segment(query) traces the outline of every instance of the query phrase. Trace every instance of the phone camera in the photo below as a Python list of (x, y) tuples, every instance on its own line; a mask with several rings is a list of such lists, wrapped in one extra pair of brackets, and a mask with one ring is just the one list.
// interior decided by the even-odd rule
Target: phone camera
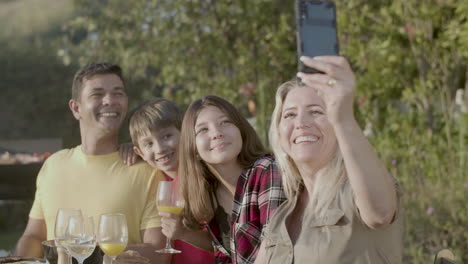
[(305, 3), (301, 3), (300, 6), (300, 15), (301, 19), (306, 19), (308, 17), (306, 4)]

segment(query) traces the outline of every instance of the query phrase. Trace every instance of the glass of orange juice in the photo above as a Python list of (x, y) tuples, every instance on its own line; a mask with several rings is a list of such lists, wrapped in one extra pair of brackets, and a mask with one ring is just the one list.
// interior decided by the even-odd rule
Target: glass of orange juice
[(124, 251), (127, 245), (128, 241), (128, 231), (127, 222), (124, 214), (117, 213), (119, 214), (102, 214), (100, 217), (98, 229), (98, 234), (97, 234), (99, 246), (104, 253), (112, 259), (113, 264), (116, 258), (116, 257)]
[[(159, 182), (157, 195), (156, 202), (157, 207), (159, 211), (171, 213), (177, 215), (181, 215), (184, 207), (184, 201), (181, 193), (176, 182), (172, 181), (162, 181)], [(171, 247), (171, 242), (170, 238), (167, 238), (166, 243), (166, 247), (155, 252), (162, 253), (168, 253), (170, 254), (181, 253), (181, 251)]]

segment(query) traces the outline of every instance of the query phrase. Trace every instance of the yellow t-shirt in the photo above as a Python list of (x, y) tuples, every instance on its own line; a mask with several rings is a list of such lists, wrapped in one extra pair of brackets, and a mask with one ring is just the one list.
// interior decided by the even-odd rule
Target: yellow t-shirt
[(56, 214), (59, 208), (80, 208), (85, 215), (93, 216), (97, 227), (100, 213), (122, 213), (126, 215), (129, 235), (129, 244), (142, 243), (140, 230), (162, 226), (155, 203), (157, 185), (162, 178), (156, 175), (156, 170), (144, 162), (131, 166), (125, 165), (119, 156), (118, 152), (104, 155), (93, 156), (85, 155), (81, 149), (81, 145), (71, 149), (65, 149), (58, 152), (48, 158), (41, 169), (37, 178), (37, 187), (34, 202), (29, 216), (34, 219), (45, 219), (47, 230), (47, 239), (54, 239), (54, 230)]

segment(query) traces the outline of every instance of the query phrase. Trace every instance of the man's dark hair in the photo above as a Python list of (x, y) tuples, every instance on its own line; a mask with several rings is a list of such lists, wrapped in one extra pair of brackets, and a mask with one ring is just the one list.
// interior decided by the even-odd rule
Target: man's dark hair
[(124, 79), (122, 74), (122, 70), (120, 66), (116, 64), (113, 64), (104, 62), (102, 63), (90, 63), (80, 68), (76, 73), (73, 80), (72, 89), (72, 99), (78, 100), (80, 98), (83, 87), (84, 80), (90, 79), (96, 75), (105, 74), (114, 74), (118, 76), (124, 84)]

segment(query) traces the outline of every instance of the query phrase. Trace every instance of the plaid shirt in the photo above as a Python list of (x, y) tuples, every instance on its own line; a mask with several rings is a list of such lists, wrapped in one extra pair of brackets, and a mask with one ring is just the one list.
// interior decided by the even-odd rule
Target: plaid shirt
[(282, 189), (281, 178), (273, 156), (267, 155), (257, 160), (252, 167), (244, 170), (240, 176), (237, 183), (231, 220), (231, 235), (230, 240), (231, 252), (227, 252), (219, 241), (222, 241), (220, 236), (219, 227), (213, 218), (208, 225), (208, 228), (213, 238), (214, 243), (218, 250), (215, 254), (216, 263), (253, 263), (257, 255), (263, 235), (263, 230), (278, 207), (286, 199)]

